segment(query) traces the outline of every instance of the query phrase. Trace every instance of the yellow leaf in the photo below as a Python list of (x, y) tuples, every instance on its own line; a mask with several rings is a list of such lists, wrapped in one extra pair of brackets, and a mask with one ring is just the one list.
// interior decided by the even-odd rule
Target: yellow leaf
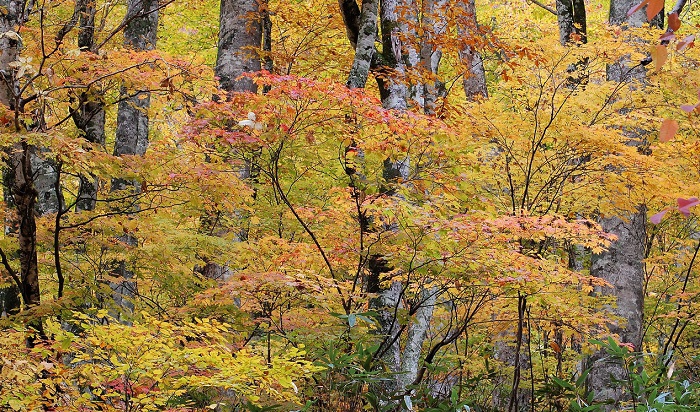
[(652, 57), (655, 63), (655, 68), (656, 72), (660, 72), (668, 57), (667, 47), (663, 45), (656, 45), (654, 50), (654, 54)]

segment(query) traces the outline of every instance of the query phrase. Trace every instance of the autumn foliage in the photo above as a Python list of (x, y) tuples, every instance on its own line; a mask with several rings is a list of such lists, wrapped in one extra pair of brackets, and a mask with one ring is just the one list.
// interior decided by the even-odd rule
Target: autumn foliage
[[(273, 66), (243, 76), (257, 84), (258, 93), (221, 91), (214, 75), (219, 2), (178, 0), (161, 2), (158, 48), (142, 52), (123, 46), (125, 4), (95, 0), (95, 50), (79, 49), (74, 2), (38, 2), (25, 21), (2, 35), (20, 45), (18, 58), (8, 64), (16, 99), (0, 108), (0, 143), (6, 164), (20, 153), (30, 153), (35, 177), (56, 176), (48, 191), (37, 190), (35, 244), (41, 301), (33, 305), (19, 290), (25, 265), (18, 247), (23, 221), (9, 185), (4, 189), (0, 282), (0, 406), (13, 410), (87, 411), (284, 410), (332, 411), (389, 410), (507, 410), (510, 393), (524, 393), (526, 411), (602, 410), (603, 405), (585, 392), (586, 358), (602, 346), (626, 365), (631, 389), (617, 407), (632, 410), (651, 398), (659, 410), (682, 410), (698, 398), (698, 232), (695, 206), (700, 205), (700, 72), (694, 40), (698, 22), (692, 13), (670, 13), (666, 30), (612, 27), (601, 4), (588, 4), (588, 42), (560, 46), (555, 16), (535, 4), (505, 0), (477, 5), (479, 25), (467, 32), (450, 28), (467, 20), (457, 10), (437, 8), (433, 17), (449, 29), (407, 25), (403, 46), (416, 52), (428, 37), (431, 49), (444, 52), (437, 72), (418, 65), (402, 71), (373, 66), (366, 88), (349, 89), (345, 84), (354, 54), (336, 1), (270, 1), (265, 11), (271, 22), (271, 49), (249, 51)], [(642, 348), (608, 331), (626, 321), (611, 312), (616, 303), (609, 283), (591, 274), (591, 262), (618, 239), (600, 227), (599, 220), (648, 211), (644, 239), (644, 315)], [(149, 147), (144, 156), (115, 154), (118, 102), (147, 93)], [(383, 107), (382, 82), (394, 82), (414, 91), (429, 84), (440, 90), (432, 112), (414, 98), (403, 111)], [(459, 57), (465, 43), (483, 56), (489, 97), (468, 98), (460, 88), (468, 71)], [(100, 103), (105, 117), (105, 142), (90, 141), (74, 120), (87, 102)], [(609, 67), (624, 60), (646, 76), (610, 80)], [(94, 208), (76, 208), (86, 180), (97, 182)], [(646, 11), (649, 21), (663, 10), (663, 1), (645, 0), (629, 12)], [(41, 201), (55, 197), (58, 209), (43, 212)], [(409, 352), (418, 353), (407, 383)], [(405, 357), (392, 365), (392, 346)], [(378, 303), (395, 291), (394, 306)], [(415, 336), (422, 321), (426, 326), (421, 340)]]

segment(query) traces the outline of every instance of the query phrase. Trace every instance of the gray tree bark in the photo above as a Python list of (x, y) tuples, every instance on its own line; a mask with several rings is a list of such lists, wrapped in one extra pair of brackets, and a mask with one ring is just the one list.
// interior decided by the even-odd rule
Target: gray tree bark
[[(479, 52), (466, 41), (459, 52), (459, 56), (468, 71), (464, 73), (463, 86), (465, 93), (467, 99), (471, 101), (481, 98), (488, 98), (488, 93), (485, 75), (485, 71), (482, 58)], [(460, 13), (459, 14), (457, 29), (460, 39), (468, 39), (473, 37), (478, 31), (478, 25), (476, 15), (476, 11), (475, 0), (457, 0), (457, 7)]]
[[(596, 291), (601, 294), (615, 296), (617, 305), (607, 309), (614, 315), (623, 319), (623, 323), (612, 323), (608, 325), (611, 332), (617, 334), (622, 342), (633, 344), (636, 350), (641, 349), (644, 295), (644, 271), (643, 262), (645, 251), (646, 209), (640, 205), (637, 212), (624, 217), (605, 217), (599, 222), (605, 231), (616, 235), (618, 239), (605, 252), (593, 256), (591, 264), (591, 275), (602, 278), (610, 283), (611, 287)], [(587, 359), (590, 370), (587, 381), (588, 390), (594, 393), (594, 399), (598, 401), (610, 400), (614, 403), (605, 406), (606, 410), (612, 410), (627, 394), (612, 381), (626, 378), (623, 365), (617, 361), (608, 359), (606, 353), (599, 351)], [(628, 11), (637, 4), (636, 0), (612, 0), (610, 7), (609, 23), (639, 28), (647, 21), (645, 8), (627, 17)], [(643, 65), (631, 63), (627, 57), (608, 67), (607, 72), (608, 80), (620, 82), (638, 81), (643, 82), (645, 78), (645, 71)], [(644, 132), (635, 131), (628, 133), (631, 144), (645, 139)], [(663, 17), (651, 21), (652, 26), (663, 22)]]
[[(379, 0), (362, 0), (361, 16), (358, 23), (359, 30), (357, 30), (356, 40), (355, 55), (348, 79), (347, 84), (348, 88), (364, 88), (366, 84), (375, 51), (374, 45), (377, 34), (377, 21)], [(355, 36), (355, 29), (348, 28), (348, 36)], [(346, 24), (347, 27), (355, 27), (351, 26)]]
[[(144, 156), (149, 143), (149, 123), (148, 110), (150, 106), (150, 92), (143, 90), (130, 91), (122, 89), (122, 98), (118, 106), (116, 137), (114, 151), (114, 156), (133, 155)], [(152, 50), (156, 47), (159, 9), (158, 0), (129, 0), (127, 4), (126, 25), (124, 31), (124, 46), (140, 51)], [(136, 285), (132, 280), (134, 273), (126, 261), (119, 261), (112, 273), (124, 280), (119, 283), (112, 284), (113, 298), (117, 305), (127, 310), (133, 310), (133, 303), (129, 300), (135, 295)], [(116, 178), (112, 183), (112, 190), (124, 190), (130, 187), (134, 194), (140, 193), (140, 183)], [(132, 247), (137, 245), (137, 239), (133, 236), (128, 234), (120, 237), (120, 241)]]
[(265, 0), (221, 0), (220, 19), (220, 27), (217, 58), (215, 72), (219, 79), (221, 88), (225, 91), (247, 91), (255, 93), (258, 89), (250, 78), (237, 79), (244, 73), (255, 72), (261, 70), (261, 63), (258, 53), (261, 47), (262, 35), (262, 18), (261, 7)]
[(556, 0), (556, 8), (560, 39), (560, 43), (564, 45), (577, 41), (585, 44), (587, 40), (586, 33), (586, 23), (585, 0)]
[[(80, 94), (77, 108), (70, 112), (76, 127), (80, 130), (87, 141), (104, 146), (105, 142), (105, 111), (101, 93), (97, 91), (87, 91)], [(94, 0), (77, 0), (75, 8), (79, 17), (78, 44), (79, 49), (84, 52), (96, 52), (95, 45), (94, 30), (96, 8)], [(81, 175), (75, 208), (78, 212), (84, 210), (94, 210), (96, 202), (98, 187), (98, 179), (94, 176), (87, 176)]]
[[(619, 237), (606, 252), (593, 256), (591, 266), (591, 274), (607, 281), (612, 287), (596, 290), (599, 294), (615, 296), (617, 305), (605, 309), (613, 315), (622, 319), (622, 322), (612, 322), (608, 324), (611, 333), (617, 334), (622, 342), (633, 343), (636, 349), (641, 349), (644, 296), (643, 292), (644, 276), (643, 260), (645, 253), (645, 238), (646, 216), (643, 206), (638, 212), (624, 219), (617, 217), (604, 218), (600, 221), (602, 229)], [(595, 399), (600, 401), (607, 400), (620, 401), (624, 397), (623, 388), (613, 383), (613, 379), (623, 381), (627, 378), (623, 366), (616, 360), (608, 359), (606, 353), (602, 351), (592, 355), (588, 362), (591, 368), (587, 383), (589, 388), (595, 395)]]
[[(227, 93), (240, 92), (248, 92), (257, 93), (257, 85), (249, 78), (239, 78), (242, 74), (259, 71), (263, 68), (258, 51), (271, 48), (271, 29), (266, 0), (221, 0), (220, 19), (220, 27), (217, 60), (215, 68), (215, 75), (219, 78), (221, 90)], [(228, 279), (231, 273), (229, 267), (206, 259), (204, 266), (196, 268), (204, 277), (222, 282)], [(201, 218), (201, 231), (214, 236), (219, 236), (226, 232), (226, 228), (220, 228), (218, 215), (221, 211), (211, 210), (205, 212)], [(241, 178), (250, 178), (251, 165), (247, 164), (240, 173)], [(265, 61), (268, 70), (272, 65), (272, 60)], [(240, 238), (244, 238), (246, 234), (241, 234)]]
[[(7, 148), (6, 171), (7, 192), (6, 196), (17, 209), (17, 219), (9, 224), (17, 231), (20, 267), (18, 275), (7, 263), (5, 269), (15, 282), (25, 308), (30, 308), (40, 304), (40, 292), (36, 237), (36, 211), (37, 191), (35, 185), (31, 159), (33, 148), (23, 139), (11, 148)], [(14, 111), (14, 131), (21, 135), (24, 127), (20, 119), (20, 97), (15, 71), (10, 65), (18, 58), (21, 46), (18, 36), (4, 35), (14, 31), (25, 22), (28, 14), (26, 1), (14, 0), (0, 0), (0, 6), (4, 10), (0, 15), (0, 33), (4, 34), (0, 40), (0, 102)], [(16, 295), (12, 296), (14, 287), (6, 292), (3, 304), (6, 311), (16, 311), (14, 305), (18, 301)], [(44, 335), (41, 320), (31, 321), (29, 325), (38, 331), (39, 335)], [(27, 345), (33, 346), (34, 338), (28, 336)], [(3, 264), (7, 262), (7, 258), (3, 250), (2, 255)]]
[[(434, 40), (445, 33), (447, 29), (447, 22), (444, 15), (449, 0), (423, 0), (422, 20), (421, 25), (427, 29), (424, 29), (425, 36), (422, 40), (420, 47), (420, 61), (425, 73), (429, 73), (436, 77), (442, 56), (442, 52), (436, 45)], [(424, 113), (428, 115), (434, 115), (435, 113), (437, 100), (440, 93), (440, 82), (436, 80), (426, 81), (423, 87), (423, 100), (422, 104)]]

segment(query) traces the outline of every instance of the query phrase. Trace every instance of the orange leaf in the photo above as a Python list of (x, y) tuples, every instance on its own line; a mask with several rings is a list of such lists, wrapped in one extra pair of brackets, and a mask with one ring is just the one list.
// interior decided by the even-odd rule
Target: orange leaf
[(673, 139), (674, 135), (675, 135), (679, 128), (678, 122), (674, 120), (669, 119), (665, 119), (662, 123), (659, 134), (659, 140), (662, 142), (667, 142)]
[(561, 353), (561, 349), (559, 345), (555, 342), (550, 340), (549, 345), (556, 353)]
[(664, 0), (649, 0), (646, 11), (648, 20), (650, 21), (663, 9), (664, 5)]
[(680, 28), (681, 24), (681, 20), (679, 18), (678, 13), (675, 12), (668, 15), (668, 27), (675, 32), (676, 31)]
[(656, 72), (660, 72), (663, 66), (666, 61), (668, 56), (668, 52), (666, 46), (662, 45), (656, 45), (654, 50), (654, 54), (653, 59), (655, 63), (655, 68)]

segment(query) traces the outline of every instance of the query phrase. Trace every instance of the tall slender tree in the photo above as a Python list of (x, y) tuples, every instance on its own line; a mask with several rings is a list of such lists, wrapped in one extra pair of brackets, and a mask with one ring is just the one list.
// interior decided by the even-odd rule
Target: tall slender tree
[[(71, 110), (71, 115), (76, 126), (81, 132), (84, 138), (89, 142), (104, 146), (105, 142), (105, 111), (102, 91), (93, 88), (79, 93), (77, 108)], [(78, 46), (82, 53), (96, 53), (95, 46), (95, 20), (96, 6), (94, 0), (76, 0), (75, 11), (78, 17)], [(76, 211), (87, 210), (93, 210), (96, 203), (98, 187), (98, 180), (93, 176), (87, 176), (81, 175), (76, 204)]]
[(462, 45), (459, 54), (462, 63), (466, 68), (463, 81), (463, 86), (466, 98), (473, 101), (479, 98), (484, 98), (488, 96), (483, 60), (480, 53), (474, 48), (474, 39), (478, 31), (475, 0), (457, 0), (458, 19), (457, 29)]
[[(20, 265), (18, 273), (11, 267), (4, 250), (0, 255), (4, 267), (18, 287), (25, 308), (30, 308), (40, 304), (40, 293), (36, 230), (36, 210), (37, 191), (34, 180), (34, 172), (31, 159), (34, 149), (26, 138), (27, 126), (21, 119), (23, 109), (17, 76), (17, 69), (12, 64), (18, 59), (21, 46), (21, 38), (15, 30), (26, 22), (29, 13), (27, 1), (3, 0), (0, 4), (4, 11), (0, 15), (0, 30), (4, 34), (0, 38), (0, 77), (0, 103), (8, 107), (14, 113), (12, 127), (19, 138), (16, 144), (7, 149), (6, 161), (7, 165), (6, 179), (8, 196), (17, 211), (17, 218), (11, 224), (16, 230), (18, 240)], [(31, 325), (41, 334), (43, 333), (41, 321), (36, 321)], [(27, 340), (28, 345), (33, 345), (33, 337)]]
[[(604, 279), (612, 287), (599, 289), (599, 294), (615, 296), (616, 304), (608, 310), (623, 321), (609, 324), (610, 332), (618, 335), (621, 341), (632, 344), (637, 349), (641, 349), (644, 300), (644, 267), (646, 227), (646, 208), (641, 204), (636, 212), (623, 216), (606, 216), (599, 221), (604, 230), (617, 236), (617, 240), (605, 252), (593, 255), (590, 270), (592, 275)], [(589, 390), (593, 392), (596, 400), (611, 400), (616, 403), (623, 399), (625, 393), (623, 389), (613, 383), (625, 378), (624, 365), (611, 360), (602, 351), (592, 355), (588, 361), (591, 369), (587, 381)], [(637, 4), (636, 0), (613, 0), (610, 5), (609, 22), (616, 25), (623, 25), (629, 27), (640, 27), (647, 22), (645, 7), (629, 15), (628, 11)], [(608, 67), (607, 72), (608, 80), (622, 83), (633, 82), (644, 82), (646, 74), (644, 67), (640, 62), (631, 62), (629, 57), (624, 57)], [(628, 139), (628, 144), (636, 146), (645, 142), (647, 133), (638, 130), (622, 131)], [(663, 24), (663, 17), (656, 16), (650, 23), (658, 27)], [(613, 403), (608, 408), (615, 408)]]
[[(149, 143), (149, 123), (148, 110), (150, 106), (150, 93), (146, 90), (128, 90), (122, 87), (122, 98), (119, 103), (118, 108), (114, 156), (130, 155), (144, 156)], [(156, 46), (159, 10), (160, 6), (158, 0), (128, 0), (124, 31), (124, 46), (139, 51), (153, 50)], [(134, 271), (128, 267), (128, 261), (118, 261), (113, 273), (123, 281), (112, 285), (115, 302), (120, 306), (127, 309), (132, 309), (133, 305), (129, 300), (135, 293), (136, 285), (131, 279)], [(140, 183), (116, 178), (112, 183), (112, 190), (123, 190), (130, 187), (135, 192), (140, 191)], [(131, 247), (136, 246), (137, 240), (132, 234), (126, 234), (120, 238), (122, 242)]]
[[(260, 71), (262, 67), (259, 51), (271, 48), (271, 24), (268, 14), (266, 0), (221, 0), (217, 56), (215, 72), (225, 99), (228, 93), (239, 92), (257, 93), (257, 85), (249, 78), (240, 78), (245, 73), (250, 73)], [(226, 232), (226, 228), (221, 228), (221, 213), (214, 204), (201, 218), (203, 232), (212, 235), (220, 235)], [(230, 274), (230, 267), (205, 257), (205, 264), (200, 270), (205, 277), (221, 281), (226, 280)], [(249, 162), (238, 175), (245, 180), (250, 178), (252, 168)], [(270, 68), (272, 61), (266, 61), (266, 68)]]
[[(384, 108), (402, 111), (408, 109), (422, 111), (428, 114), (434, 114), (437, 88), (432, 78), (436, 75), (442, 54), (435, 37), (445, 32), (447, 1), (423, 1), (420, 6), (415, 2), (408, 0), (363, 0), (360, 8), (354, 0), (340, 0), (340, 6), (350, 42), (355, 46), (355, 55), (347, 83), (350, 88), (364, 88), (372, 70), (379, 74), (376, 78)], [(396, 378), (384, 382), (379, 390), (384, 398), (404, 394), (410, 394), (409, 385), (420, 383), (424, 375), (426, 365), (422, 364), (423, 346), (439, 292), (434, 288), (423, 289), (414, 300), (404, 296), (408, 286), (398, 281), (391, 282), (388, 288), (381, 287), (382, 277), (392, 269), (383, 256), (374, 253), (367, 262), (366, 291), (377, 296), (370, 301), (370, 305), (378, 314), (378, 332), (382, 339), (377, 354)], [(383, 191), (384, 196), (399, 198), (393, 186), (409, 178), (410, 170), (410, 158), (406, 156), (397, 160), (385, 159), (383, 175), (386, 185)], [(414, 84), (407, 81), (407, 72), (419, 70), (433, 76), (426, 76), (427, 80)], [(401, 307), (414, 316), (407, 328), (401, 327), (397, 315)], [(415, 29), (420, 24), (423, 35), (418, 45), (408, 44), (415, 36)], [(458, 333), (442, 340), (432, 352), (437, 353), (442, 344), (448, 344), (456, 339)], [(382, 51), (375, 49), (378, 21)], [(478, 73), (474, 76), (481, 81), (485, 96), (485, 82), (482, 69), (480, 78)], [(359, 224), (363, 226), (362, 216), (358, 216)]]

